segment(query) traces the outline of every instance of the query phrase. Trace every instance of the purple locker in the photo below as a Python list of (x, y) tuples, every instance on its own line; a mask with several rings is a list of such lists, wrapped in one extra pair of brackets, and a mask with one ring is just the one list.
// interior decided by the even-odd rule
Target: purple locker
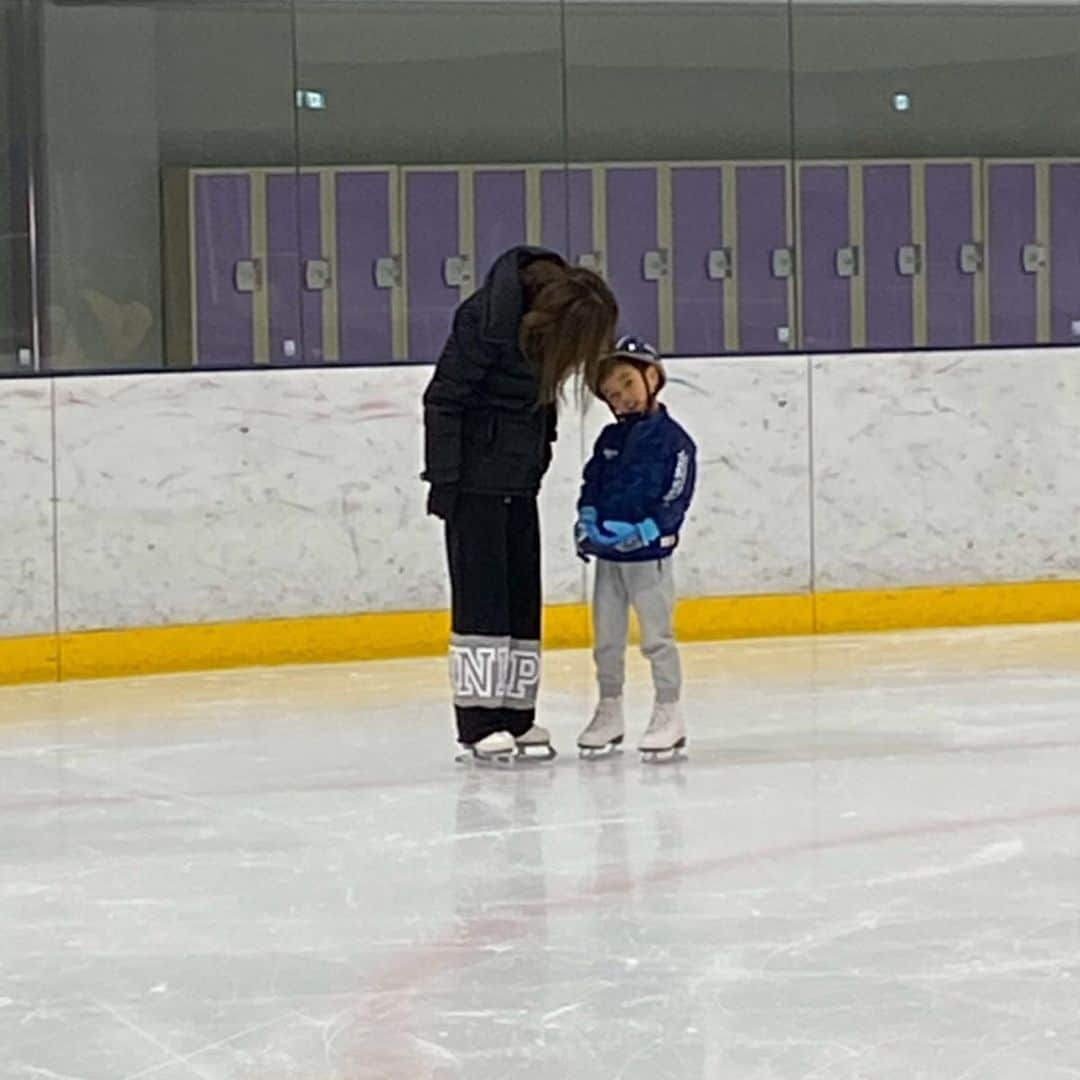
[(511, 247), (524, 244), (527, 238), (526, 175), (524, 171), (478, 170), (474, 175), (474, 225), (476, 281), (481, 282), (498, 256)]
[(194, 242), (196, 266), (197, 325), (196, 334), (199, 366), (220, 367), (252, 364), (254, 359), (253, 294), (236, 289), (236, 264), (252, 259), (251, 212), (251, 177), (247, 174), (219, 175), (197, 175), (194, 180)]
[(405, 237), (408, 285), (409, 358), (415, 361), (435, 362), (450, 331), (454, 311), (460, 300), (459, 287), (447, 285), (444, 276), (444, 261), (459, 254), (459, 219), (458, 174), (452, 171), (408, 172), (405, 180), (406, 210)]
[(575, 266), (582, 256), (594, 250), (593, 227), (592, 172), (588, 169), (546, 169), (541, 176), (541, 242), (543, 246), (562, 254)]
[(788, 194), (787, 171), (783, 166), (740, 166), (736, 172), (738, 237), (737, 246), (737, 267), (740, 351), (751, 353), (768, 353), (787, 348), (777, 335), (781, 328), (790, 328), (789, 281), (774, 274), (773, 253), (788, 249)]
[(849, 279), (840, 276), (837, 267), (837, 252), (851, 245), (849, 210), (849, 171), (847, 166), (804, 166), (800, 171), (800, 191), (802, 266), (802, 324), (804, 348), (816, 351), (842, 351), (852, 348), (851, 292)]
[(990, 342), (995, 345), (1030, 344), (1038, 341), (1037, 276), (1024, 270), (1023, 249), (1036, 240), (1036, 170), (1032, 164), (991, 164), (988, 169), (988, 208), (990, 323)]
[(342, 172), (335, 177), (338, 307), (340, 360), (347, 363), (384, 363), (393, 360), (392, 318), (392, 291), (376, 284), (375, 267), (377, 259), (391, 256), (390, 197), (391, 174), (382, 172)]
[(966, 245), (974, 245), (973, 224), (973, 195), (974, 165), (961, 163), (927, 164), (925, 172), (926, 244), (925, 262), (927, 303), (927, 346), (944, 348), (972, 346), (976, 341), (976, 274), (962, 269), (961, 252)]
[(270, 363), (322, 362), (323, 357), (322, 293), (305, 289), (303, 268), (306, 260), (322, 260), (320, 178), (316, 175), (270, 174), (266, 180), (267, 248)]
[(1073, 331), (1073, 325), (1080, 320), (1080, 164), (1064, 163), (1050, 166), (1051, 225), (1050, 229), (1051, 277), (1051, 340), (1057, 343), (1075, 343), (1079, 335)]
[(866, 326), (866, 345), (878, 349), (909, 348), (914, 345), (914, 276), (901, 273), (900, 250), (912, 247), (911, 172), (909, 165), (867, 165), (863, 171)]
[(606, 268), (608, 281), (618, 300), (620, 311), (619, 333), (632, 333), (656, 344), (659, 337), (658, 282), (647, 280), (643, 274), (645, 253), (657, 249), (658, 205), (656, 168), (642, 167), (614, 167), (606, 169)]
[(724, 351), (724, 279), (710, 277), (710, 253), (723, 248), (723, 172), (721, 168), (687, 168), (672, 169), (674, 337), (675, 352), (687, 355), (714, 355)]

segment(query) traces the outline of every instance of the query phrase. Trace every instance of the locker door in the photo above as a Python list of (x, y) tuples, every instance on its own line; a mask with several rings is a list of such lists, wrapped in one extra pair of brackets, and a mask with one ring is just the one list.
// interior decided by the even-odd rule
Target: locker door
[(660, 346), (659, 283), (666, 271), (648, 265), (658, 246), (658, 188), (656, 167), (612, 167), (605, 169), (606, 221), (606, 265), (607, 279), (618, 300), (620, 311), (619, 333), (632, 333)]
[(1075, 343), (1080, 336), (1080, 162), (1052, 163), (1050, 171), (1051, 340), (1057, 343)]
[(873, 349), (908, 349), (914, 345), (914, 283), (921, 270), (921, 251), (914, 243), (912, 213), (912, 168), (903, 164), (867, 164), (862, 171), (863, 195), (865, 268), (866, 346)]
[(453, 314), (471, 280), (471, 263), (466, 252), (461, 252), (459, 182), (458, 172), (450, 170), (405, 170), (405, 229), (408, 306), (408, 356), (413, 361), (435, 362), (451, 329)]
[(1033, 344), (1039, 341), (1039, 277), (1046, 272), (1039, 267), (1039, 244), (1037, 214), (1037, 170), (1033, 163), (1010, 163), (987, 164), (987, 224), (989, 275), (990, 343), (997, 345)]
[[(541, 246), (557, 252), (569, 261), (573, 261), (568, 233), (570, 187), (574, 176), (582, 174), (583, 170), (570, 170), (547, 168), (541, 172), (540, 184), (541, 194), (541, 227), (540, 240)], [(590, 218), (591, 222), (591, 200), (590, 196)]]
[[(850, 193), (849, 167), (845, 165), (807, 165), (800, 168), (801, 256), (802, 278), (802, 326), (804, 347), (814, 351), (845, 351), (853, 346), (852, 294), (851, 277), (859, 273), (859, 254), (851, 239), (849, 199)], [(846, 252), (854, 252), (854, 265), (842, 263)]]
[(346, 363), (383, 363), (401, 356), (401, 350), (394, 345), (395, 298), (400, 291), (400, 262), (394, 224), (396, 213), (393, 171), (343, 171), (334, 176), (336, 218), (338, 319), (339, 357)]
[(950, 348), (976, 345), (978, 339), (977, 299), (983, 276), (981, 236), (976, 235), (975, 223), (978, 206), (978, 170), (974, 163), (943, 163), (929, 163), (925, 166), (927, 333), (927, 346)]
[(589, 265), (602, 272), (603, 268), (592, 261), (595, 257), (593, 202), (593, 171), (587, 168), (544, 169), (541, 175), (541, 245), (562, 254), (573, 265)]
[(735, 171), (737, 190), (737, 236), (735, 240), (737, 272), (739, 349), (749, 353), (768, 353), (786, 350), (794, 344), (791, 323), (792, 264), (788, 206), (789, 190), (787, 167), (782, 165), (738, 165)]
[(527, 202), (525, 170), (489, 170), (477, 169), (473, 177), (474, 207), (474, 239), (476, 258), (476, 282), (480, 284), (499, 255), (509, 248), (527, 243)]
[(195, 262), (195, 364), (206, 368), (253, 364), (255, 356), (254, 293), (264, 287), (264, 268), (254, 255), (252, 232), (252, 176), (246, 173), (193, 174), (193, 254)]
[(325, 261), (322, 250), (320, 177), (312, 174), (297, 175), (292, 171), (285, 173), (272, 173), (266, 176), (266, 220), (269, 322), (269, 362), (274, 363), (322, 362), (323, 356), (323, 301), (321, 288), (313, 288), (305, 276), (305, 266), (311, 261)]
[(723, 227), (724, 179), (722, 167), (674, 167), (671, 174), (673, 255), (672, 264), (674, 299), (674, 351), (679, 354), (705, 356), (720, 354), (725, 351), (725, 288), (734, 270), (731, 245), (726, 247)]

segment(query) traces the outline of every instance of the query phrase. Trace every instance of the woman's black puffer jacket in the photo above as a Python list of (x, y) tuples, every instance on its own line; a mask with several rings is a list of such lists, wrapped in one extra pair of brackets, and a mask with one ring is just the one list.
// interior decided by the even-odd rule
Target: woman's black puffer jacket
[(518, 344), (520, 323), (527, 307), (520, 271), (536, 258), (563, 260), (556, 254), (541, 248), (518, 247), (505, 252), (493, 265), (482, 287), (460, 305), (455, 314), (452, 331), (424, 395), (425, 458), (423, 478), (432, 485), (431, 512), (448, 518), (458, 494), (536, 495), (551, 458), (551, 446), (556, 436), (556, 406), (539, 404), (540, 373), (535, 364), (524, 356)]

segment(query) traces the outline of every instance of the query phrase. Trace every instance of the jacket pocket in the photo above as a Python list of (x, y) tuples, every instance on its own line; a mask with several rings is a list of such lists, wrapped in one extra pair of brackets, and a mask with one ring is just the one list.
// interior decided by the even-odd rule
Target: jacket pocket
[(497, 418), (492, 414), (479, 415), (467, 422), (464, 428), (464, 441), (474, 448), (481, 451), (490, 451), (494, 446), (497, 436)]
[(497, 418), (497, 436), (495, 440), (500, 453), (516, 459), (525, 459), (540, 466), (544, 454), (545, 440), (545, 424), (541, 415), (532, 412), (500, 414)]

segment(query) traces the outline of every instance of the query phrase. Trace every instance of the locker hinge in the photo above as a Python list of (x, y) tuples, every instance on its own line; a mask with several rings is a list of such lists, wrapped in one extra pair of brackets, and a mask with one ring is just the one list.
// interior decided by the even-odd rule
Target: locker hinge
[(317, 259), (319, 260), (306, 260), (304, 266), (304, 284), (306, 290), (314, 292), (324, 291), (330, 287), (332, 278), (329, 260)]
[(858, 247), (854, 246), (838, 248), (835, 257), (835, 268), (838, 278), (849, 279), (857, 277), (860, 272), (860, 252)]
[(959, 263), (961, 272), (970, 275), (979, 273), (983, 266), (983, 249), (982, 244), (973, 242), (960, 245), (959, 250)]
[(473, 269), (471, 256), (463, 254), (445, 258), (443, 266), (443, 281), (449, 287), (467, 287), (473, 284)]
[(1034, 243), (1028, 243), (1022, 249), (1022, 264), (1024, 272), (1028, 274), (1037, 274), (1048, 266), (1048, 254), (1046, 245)]
[(262, 264), (260, 259), (238, 260), (234, 267), (234, 287), (237, 292), (248, 294), (257, 292), (262, 286)]
[(770, 262), (772, 276), (777, 279), (788, 279), (793, 276), (794, 268), (794, 256), (791, 247), (783, 247), (772, 250)]
[(921, 246), (913, 244), (901, 246), (897, 252), (897, 271), (900, 276), (909, 277), (914, 277), (920, 274), (923, 268), (923, 254)]
[(580, 254), (577, 259), (577, 265), (582, 268), (588, 269), (594, 272), (602, 275), (604, 272), (604, 257), (602, 252), (598, 251), (593, 251)]
[(374, 261), (374, 278), (376, 287), (382, 289), (392, 289), (400, 286), (402, 282), (402, 267), (400, 255), (380, 257)]
[(656, 249), (644, 253), (642, 263), (642, 274), (645, 281), (660, 281), (668, 276), (669, 268), (669, 252), (665, 249)]
[(708, 251), (707, 273), (710, 280), (724, 280), (732, 277), (734, 270), (733, 254), (730, 248), (721, 248)]

